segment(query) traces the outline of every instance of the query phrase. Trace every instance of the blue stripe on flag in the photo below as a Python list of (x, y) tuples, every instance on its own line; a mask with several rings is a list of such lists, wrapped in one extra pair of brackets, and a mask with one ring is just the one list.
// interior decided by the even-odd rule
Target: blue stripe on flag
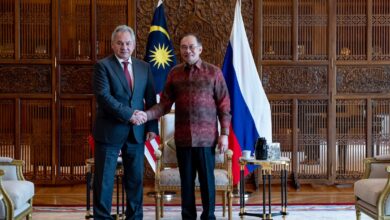
[(151, 26), (154, 28), (149, 34), (146, 48), (146, 52), (144, 60), (150, 64), (154, 78), (156, 93), (159, 93), (163, 90), (167, 76), (171, 68), (176, 65), (176, 58), (173, 45), (168, 32), (167, 23), (165, 18), (165, 14), (162, 2), (155, 10)]
[[(238, 84), (236, 72), (233, 65), (233, 50), (229, 41), (222, 69), (223, 74), (228, 88), (231, 101), (232, 121), (232, 127), (237, 139), (240, 146), (241, 150), (250, 150), (254, 153), (254, 146), (256, 141), (259, 136), (254, 121), (247, 105), (245, 102)], [(248, 166), (248, 170), (251, 172), (254, 170), (255, 166)]]

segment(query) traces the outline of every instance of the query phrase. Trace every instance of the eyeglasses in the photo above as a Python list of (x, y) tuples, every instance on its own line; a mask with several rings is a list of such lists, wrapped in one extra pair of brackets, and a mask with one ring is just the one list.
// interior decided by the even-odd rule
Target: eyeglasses
[(188, 45), (190, 46), (185, 45), (181, 45), (180, 48), (180, 50), (187, 51), (189, 48), (192, 52), (193, 51), (197, 48), (201, 46), (193, 45)]

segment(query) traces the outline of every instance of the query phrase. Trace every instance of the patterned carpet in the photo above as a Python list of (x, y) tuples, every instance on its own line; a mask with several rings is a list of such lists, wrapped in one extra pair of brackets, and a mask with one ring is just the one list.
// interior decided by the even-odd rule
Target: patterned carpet
[[(288, 207), (288, 215), (284, 217), (278, 216), (273, 217), (274, 220), (286, 219), (287, 220), (300, 220), (304, 219), (309, 220), (350, 220), (355, 219), (355, 211), (353, 205), (293, 205)], [(33, 218), (35, 220), (80, 220), (85, 219), (85, 207), (34, 207)], [(167, 206), (164, 210), (164, 216), (163, 220), (175, 220), (180, 219), (180, 207), (176, 206)], [(155, 211), (154, 206), (144, 206), (144, 220), (151, 220), (155, 219)], [(259, 213), (261, 209), (259, 206), (252, 206), (246, 206), (246, 211), (250, 213)], [(222, 218), (222, 208), (219, 206), (216, 207), (216, 216), (218, 220), (223, 220), (228, 219), (227, 216)], [(241, 219), (238, 214), (239, 212), (239, 206), (233, 206), (233, 219)], [(271, 212), (276, 213), (280, 211), (280, 206), (274, 206)], [(244, 219), (252, 220), (253, 219), (261, 219), (257, 217), (245, 216)], [(371, 220), (368, 216), (362, 214), (362, 220)], [(198, 216), (201, 212), (201, 207), (198, 207)]]

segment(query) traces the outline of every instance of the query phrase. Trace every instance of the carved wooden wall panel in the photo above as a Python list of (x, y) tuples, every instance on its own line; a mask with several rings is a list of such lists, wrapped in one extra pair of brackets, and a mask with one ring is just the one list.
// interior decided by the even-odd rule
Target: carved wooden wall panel
[[(328, 114), (327, 116), (328, 100), (298, 100), (298, 162), (298, 176), (302, 179), (323, 179), (327, 178), (328, 151), (327, 134), (327, 122)], [(309, 165), (312, 168), (307, 169)]]
[(380, 66), (373, 66), (369, 67), (363, 66), (339, 66), (337, 70), (337, 92), (340, 93), (390, 93), (390, 67), (387, 65), (382, 65)]
[(14, 0), (3, 0), (0, 9), (0, 32), (3, 34), (0, 34), (0, 59), (10, 59), (14, 58), (15, 34), (14, 30), (15, 22), (14, 17), (15, 5)]
[(51, 13), (52, 5), (51, 0), (40, 0), (39, 2), (35, 1), (21, 1), (20, 15), (21, 15), (20, 21), (21, 23), (21, 57), (25, 59), (49, 59), (51, 56), (51, 24), (52, 18)]
[(280, 0), (277, 2), (274, 0), (263, 0), (263, 15), (262, 19), (263, 25), (263, 57), (264, 60), (288, 60), (292, 59), (292, 41), (293, 7), (293, 0)]
[(298, 13), (298, 41), (297, 50), (299, 59), (306, 60), (324, 60), (328, 59), (327, 53), (328, 47), (328, 33), (327, 35), (328, 27), (328, 0), (299, 0)]
[(91, 6), (89, 0), (68, 0), (66, 1), (60, 1), (60, 19), (61, 25), (59, 30), (61, 35), (60, 40), (61, 51), (60, 56), (61, 59), (71, 59), (86, 60), (91, 59)]
[(336, 160), (337, 180), (341, 181), (345, 179), (356, 179), (360, 177), (364, 169), (364, 163), (360, 162), (366, 157), (367, 147), (366, 139), (367, 141), (366, 129), (367, 125), (366, 121), (368, 107), (366, 100), (362, 99), (351, 100), (345, 99), (347, 100), (336, 100)]
[(78, 66), (74, 65), (64, 65), (62, 66), (61, 67), (61, 85), (60, 83), (61, 89), (61, 93), (78, 94), (92, 94), (93, 92), (92, 88), (93, 66), (87, 65), (82, 65)]
[[(193, 32), (198, 34), (202, 40), (203, 46), (202, 59), (208, 62), (212, 63), (221, 67), (223, 62), (224, 56), (229, 39), (232, 27), (235, 6), (236, 0), (210, 0), (206, 1), (194, 0), (173, 0), (171, 1), (164, 1), (164, 5), (169, 32), (172, 39), (178, 60), (180, 60), (179, 45), (180, 37), (187, 33)], [(146, 43), (153, 14), (157, 1), (144, 0), (140, 0), (137, 9), (137, 25), (136, 29), (137, 35), (137, 56), (143, 58), (145, 54)], [(253, 42), (253, 0), (249, 1), (242, 1), (242, 12), (249, 41)]]
[[(272, 116), (272, 139), (280, 143), (281, 151), (281, 156), (285, 157), (292, 158), (293, 148), (292, 140), (293, 132), (293, 124), (292, 120), (293, 116), (293, 104), (291, 100), (268, 100), (270, 101)], [(287, 168), (291, 171), (292, 169), (292, 165)]]
[(47, 93), (51, 92), (51, 65), (31, 65), (19, 66), (13, 65), (0, 65), (0, 93)]
[(350, 0), (338, 0), (337, 3), (337, 50), (337, 60), (363, 60), (367, 59), (367, 42), (366, 35), (360, 33), (366, 33), (367, 27), (367, 0), (355, 0), (352, 5)]
[(127, 14), (127, 2), (123, 0), (97, 0), (97, 33), (96, 52), (98, 59), (100, 59), (112, 53), (111, 46), (111, 34), (117, 25), (128, 23), (126, 18)]
[(61, 133), (60, 142), (60, 147), (58, 154), (60, 168), (60, 172), (57, 178), (63, 182), (69, 182), (82, 181), (85, 176), (85, 160), (92, 157), (90, 148), (87, 141), (87, 138), (90, 133), (92, 126), (91, 110), (92, 106), (90, 99), (82, 99), (78, 100), (70, 99), (61, 99), (61, 121), (60, 125)]
[(53, 138), (52, 133), (53, 128), (52, 123), (53, 114), (52, 109), (52, 103), (50, 99), (23, 99), (20, 106), (21, 128), (20, 126), (21, 146), (21, 159), (25, 161), (24, 171), (27, 178), (34, 180), (35, 183), (48, 183), (52, 178), (54, 173), (53, 154), (54, 149), (52, 145)]
[(328, 85), (327, 74), (327, 66), (263, 66), (263, 76), (262, 80), (263, 86), (266, 92), (270, 94), (292, 94), (290, 93), (299, 94), (326, 94)]
[(390, 146), (390, 100), (382, 99), (374, 99), (372, 102), (373, 109), (372, 110), (373, 114), (372, 115), (373, 126), (372, 127), (372, 137), (373, 143), (374, 155), (390, 154), (390, 148), (387, 146)]
[(373, 60), (390, 60), (390, 45), (388, 40), (388, 36), (390, 36), (390, 5), (388, 0), (373, 0), (373, 10), (372, 23), (373, 27), (372, 34), (372, 45), (373, 49), (372, 50)]
[(4, 99), (3, 98), (0, 102), (0, 154), (2, 155), (14, 158), (15, 156), (15, 104), (14, 100)]

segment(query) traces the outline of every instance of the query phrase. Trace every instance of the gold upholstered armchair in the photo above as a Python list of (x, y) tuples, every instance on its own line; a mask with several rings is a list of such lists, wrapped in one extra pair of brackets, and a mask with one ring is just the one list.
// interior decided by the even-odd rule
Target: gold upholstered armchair
[(9, 220), (17, 220), (25, 218), (27, 219), (31, 219), (32, 211), (33, 210), (32, 203), (33, 198), (34, 194), (34, 184), (31, 182), (24, 179), (22, 172), (22, 167), (24, 162), (20, 160), (15, 160), (11, 158), (5, 157), (0, 157), (0, 219)]
[[(177, 167), (176, 153), (175, 152), (176, 148), (173, 136), (174, 124), (174, 113), (172, 112), (161, 118), (160, 122), (161, 136), (161, 143), (160, 150), (155, 150), (155, 155), (157, 160), (156, 165), (155, 183), (156, 199), (156, 218), (157, 220), (163, 217), (164, 213), (164, 193), (169, 191), (170, 192), (174, 191), (180, 193), (181, 188), (179, 171)], [(215, 177), (216, 195), (221, 194), (222, 196), (223, 210), (223, 215), (225, 218), (226, 208), (226, 204), (228, 208), (228, 219), (232, 219), (232, 193), (233, 189), (232, 174), (232, 151), (228, 150), (224, 155), (216, 154), (216, 167), (214, 171)], [(199, 183), (196, 178), (196, 187), (199, 191)]]
[(356, 214), (357, 220), (360, 220), (361, 212), (362, 212), (375, 219), (380, 220), (390, 220), (390, 155), (383, 155), (364, 159), (365, 167), (365, 172), (362, 179), (355, 182), (354, 187), (355, 202)]

